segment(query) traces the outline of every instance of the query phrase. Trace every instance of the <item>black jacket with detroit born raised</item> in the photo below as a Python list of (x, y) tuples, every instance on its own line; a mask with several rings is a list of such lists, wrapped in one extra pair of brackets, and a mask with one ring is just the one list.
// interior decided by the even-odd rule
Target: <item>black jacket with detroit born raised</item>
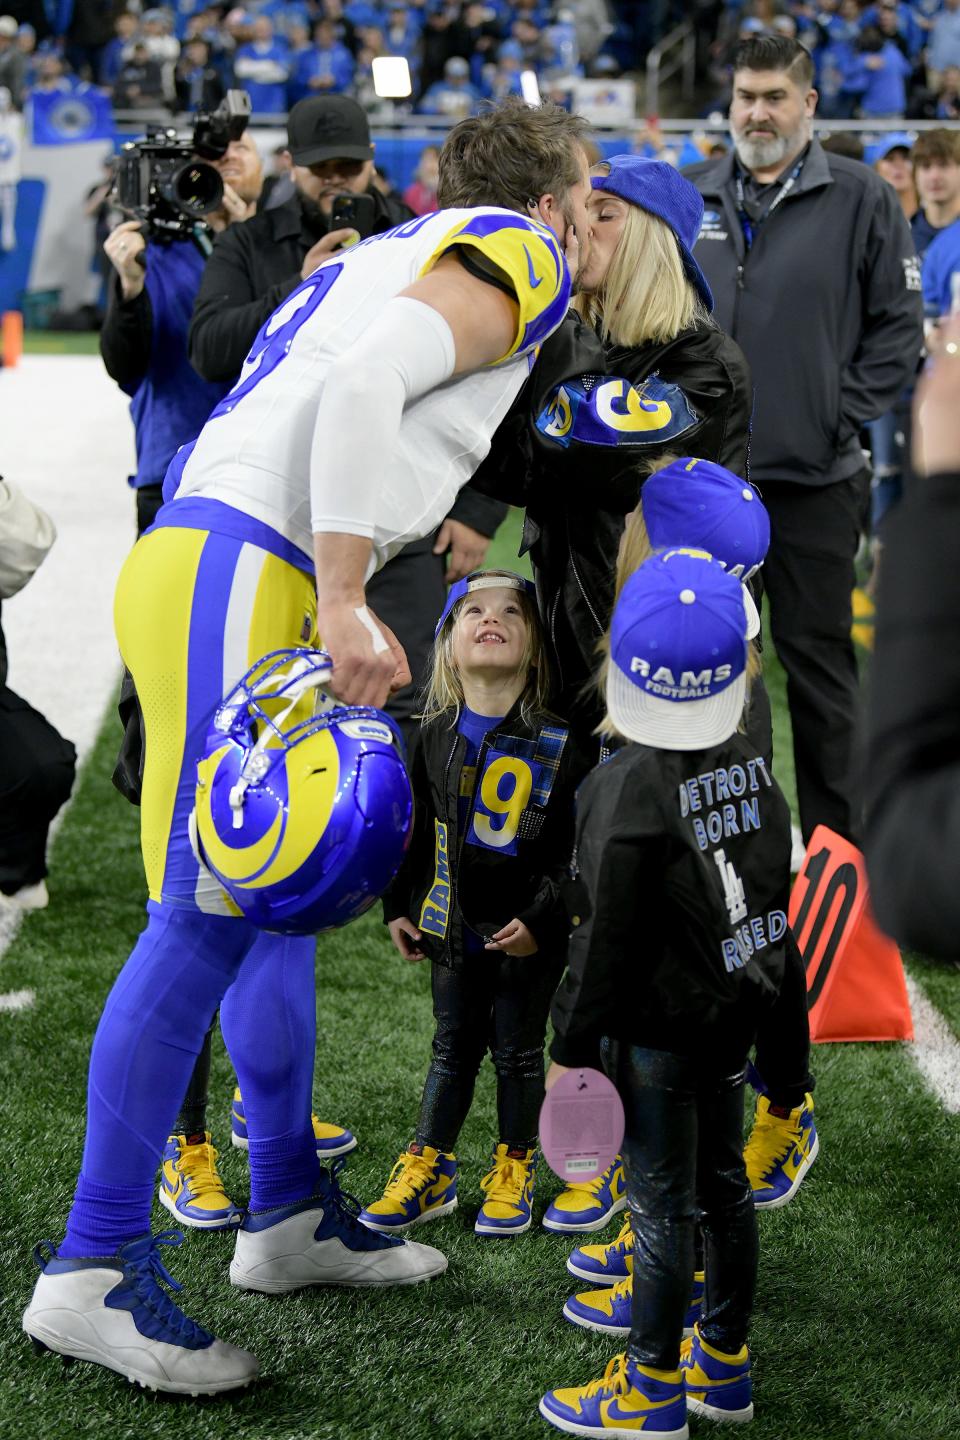
[(739, 732), (713, 749), (697, 752), (664, 751), (630, 743), (589, 775), (578, 792), (574, 869), (566, 894), (572, 922), (566, 973), (554, 999), (552, 1058), (563, 1066), (598, 1066), (601, 1038), (701, 1059), (712, 1068), (735, 1069), (744, 1063), (761, 1017), (780, 989), (786, 945), (794, 943), (787, 921), (791, 837), (788, 805), (756, 748)]

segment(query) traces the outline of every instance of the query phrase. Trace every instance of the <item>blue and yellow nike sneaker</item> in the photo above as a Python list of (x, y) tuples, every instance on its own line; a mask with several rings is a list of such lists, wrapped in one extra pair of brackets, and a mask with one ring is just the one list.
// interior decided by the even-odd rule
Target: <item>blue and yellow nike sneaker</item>
[[(619, 1337), (628, 1336), (631, 1328), (633, 1277), (631, 1275), (611, 1287), (593, 1290), (572, 1296), (564, 1305), (563, 1314), (568, 1321), (581, 1327)], [(684, 1337), (692, 1336), (702, 1311), (704, 1288), (704, 1272), (695, 1272), (691, 1300), (685, 1316), (683, 1333)]]
[(626, 1205), (625, 1183), (621, 1157), (617, 1156), (608, 1169), (592, 1181), (571, 1184), (551, 1203), (543, 1217), (543, 1227), (556, 1232), (592, 1232), (602, 1229), (612, 1217), (624, 1209)]
[(243, 1220), (243, 1211), (226, 1196), (216, 1165), (217, 1150), (212, 1146), (210, 1131), (195, 1135), (173, 1135), (168, 1138), (163, 1152), (158, 1197), (162, 1205), (185, 1227), (215, 1230), (235, 1228)]
[(620, 1436), (635, 1440), (638, 1435), (655, 1437), (659, 1440), (688, 1440), (687, 1408), (681, 1371), (665, 1371), (631, 1363), (623, 1353), (610, 1360), (603, 1377), (582, 1387), (551, 1390), (540, 1400), (539, 1413), (555, 1427), (570, 1434), (595, 1437)]
[(576, 1247), (567, 1259), (567, 1271), (576, 1278), (598, 1285), (614, 1285), (632, 1274), (634, 1239), (629, 1216), (615, 1239), (604, 1244), (589, 1244)]
[(692, 1337), (682, 1342), (680, 1364), (689, 1412), (720, 1421), (745, 1423), (753, 1419), (751, 1368), (749, 1352), (745, 1345), (735, 1356), (719, 1351), (702, 1338), (697, 1327)]
[(359, 1218), (368, 1228), (387, 1233), (397, 1233), (417, 1224), (448, 1214), (457, 1208), (457, 1160), (452, 1153), (440, 1152), (432, 1147), (414, 1143), (399, 1158), (393, 1169), (381, 1198), (362, 1210)]
[(183, 1287), (168, 1273), (160, 1257), (160, 1247), (181, 1245), (184, 1236), (176, 1230), (145, 1236), (124, 1244), (113, 1257), (61, 1259), (50, 1242), (42, 1242), (33, 1253), (42, 1272), (21, 1323), (38, 1352), (47, 1351), (99, 1364), (148, 1389), (188, 1395), (213, 1394), (245, 1386), (258, 1376), (259, 1367), (254, 1355), (218, 1339), (184, 1314), (163, 1286), (177, 1292)]
[(813, 1097), (807, 1093), (803, 1104), (791, 1110), (772, 1108), (768, 1096), (761, 1094), (758, 1098), (754, 1124), (744, 1151), (744, 1161), (756, 1208), (776, 1208), (786, 1205), (793, 1198), (819, 1152), (819, 1139), (813, 1114)]
[[(317, 1115), (311, 1115), (318, 1156), (322, 1161), (334, 1159), (351, 1152), (357, 1147), (357, 1139), (348, 1129), (318, 1120)], [(235, 1147), (246, 1151), (249, 1147), (247, 1128), (240, 1089), (236, 1088), (234, 1092), (232, 1111), (232, 1143)]]
[(495, 1149), (493, 1168), (480, 1182), (486, 1197), (480, 1209), (475, 1225), (475, 1233), (482, 1236), (513, 1235), (524, 1232), (530, 1228), (532, 1217), (532, 1201), (538, 1155), (534, 1149), (512, 1148), (501, 1142)]

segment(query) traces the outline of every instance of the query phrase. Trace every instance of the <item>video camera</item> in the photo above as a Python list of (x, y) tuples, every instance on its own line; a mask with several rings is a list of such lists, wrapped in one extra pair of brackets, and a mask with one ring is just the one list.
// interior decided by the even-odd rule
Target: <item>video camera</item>
[(198, 220), (220, 207), (223, 197), (223, 183), (217, 170), (205, 161), (223, 158), (231, 141), (241, 138), (249, 122), (252, 102), (244, 90), (230, 90), (216, 110), (196, 114), (191, 141), (180, 137), (175, 130), (151, 126), (144, 141), (125, 144), (119, 156), (114, 191), (116, 202), (124, 211), (141, 220), (148, 235), (155, 238), (191, 237)]

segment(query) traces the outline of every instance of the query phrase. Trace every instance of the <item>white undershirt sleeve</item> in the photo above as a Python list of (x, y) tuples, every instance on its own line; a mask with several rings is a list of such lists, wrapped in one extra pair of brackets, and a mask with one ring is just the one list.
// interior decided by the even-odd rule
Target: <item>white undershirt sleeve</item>
[(314, 430), (311, 458), (311, 526), (313, 533), (347, 533), (373, 539), (380, 491), (396, 443), (405, 405), (445, 383), (454, 373), (456, 354), (453, 335), (446, 320), (432, 307), (408, 297), (393, 297), (359, 339), (334, 362), (325, 381)]

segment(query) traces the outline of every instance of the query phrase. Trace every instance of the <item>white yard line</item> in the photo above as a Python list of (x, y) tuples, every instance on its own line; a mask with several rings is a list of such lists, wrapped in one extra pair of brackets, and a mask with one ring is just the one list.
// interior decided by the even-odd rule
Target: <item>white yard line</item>
[(915, 1040), (908, 1050), (926, 1083), (949, 1113), (960, 1114), (960, 1043), (950, 1027), (917, 982), (908, 974), (906, 980), (914, 1026)]
[(35, 992), (29, 989), (0, 994), (0, 1013), (22, 1011), (33, 1007), (35, 1000)]
[[(106, 374), (99, 357), (26, 356), (16, 368), (0, 370), (0, 472), (51, 514), (57, 528), (58, 538), (44, 564), (22, 592), (3, 604), (2, 623), (8, 649), (8, 685), (47, 717), (77, 748), (79, 761), (84, 761), (98, 734), (106, 707), (117, 688), (119, 665), (112, 625), (112, 601), (117, 573), (135, 537), (135, 501), (125, 479), (135, 465), (129, 401)], [(0, 956), (10, 946), (22, 915), (5, 907), (0, 910)], [(0, 994), (0, 1012), (18, 1012), (34, 1005), (32, 989)]]

